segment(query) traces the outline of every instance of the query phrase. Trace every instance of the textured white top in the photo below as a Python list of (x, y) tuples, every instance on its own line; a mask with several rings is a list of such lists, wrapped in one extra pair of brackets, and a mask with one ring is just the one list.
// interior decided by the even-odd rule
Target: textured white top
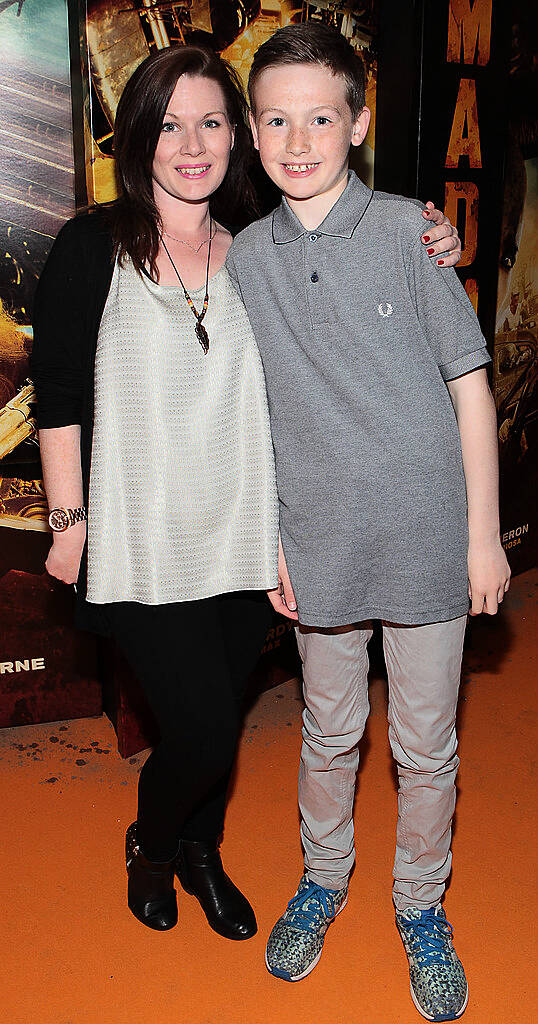
[[(273, 453), (262, 364), (246, 312), (224, 267), (209, 281), (210, 303), (204, 322), (211, 342), (206, 356), (195, 335), (195, 320), (179, 287), (165, 287), (137, 274), (128, 258), (123, 267), (116, 264), (99, 331), (95, 367), (95, 414), (89, 496), (87, 601), (98, 604), (123, 601), (157, 604), (203, 598), (230, 591), (271, 588), (277, 586), (278, 511)], [(197, 310), (201, 308), (205, 289), (191, 292)]]

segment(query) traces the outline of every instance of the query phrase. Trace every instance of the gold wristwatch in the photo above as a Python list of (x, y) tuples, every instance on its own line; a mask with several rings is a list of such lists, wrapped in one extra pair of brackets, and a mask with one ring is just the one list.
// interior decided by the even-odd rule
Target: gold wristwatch
[(51, 510), (48, 517), (48, 522), (50, 527), (53, 532), (63, 532), (73, 525), (86, 520), (87, 516), (86, 508), (83, 506), (76, 509), (64, 508), (59, 507)]

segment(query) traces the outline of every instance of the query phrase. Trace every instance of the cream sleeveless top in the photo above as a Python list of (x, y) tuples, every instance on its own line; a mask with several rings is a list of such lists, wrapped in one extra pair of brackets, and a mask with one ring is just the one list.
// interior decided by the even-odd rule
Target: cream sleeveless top
[[(204, 321), (211, 344), (205, 356), (195, 334), (195, 320), (180, 287), (164, 287), (137, 273), (128, 258), (123, 266), (116, 264), (99, 331), (95, 365), (95, 410), (88, 512), (88, 602), (98, 604), (123, 601), (157, 604), (197, 599), (237, 590), (274, 588), (277, 584), (278, 511), (273, 452), (262, 364), (247, 314), (224, 266), (209, 282), (209, 307)], [(190, 293), (197, 309), (202, 307), (204, 288)]]

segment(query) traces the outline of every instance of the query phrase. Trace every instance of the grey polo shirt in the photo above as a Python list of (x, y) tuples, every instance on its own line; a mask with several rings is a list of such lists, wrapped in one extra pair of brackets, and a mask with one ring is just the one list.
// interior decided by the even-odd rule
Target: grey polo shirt
[(282, 541), (302, 623), (328, 627), (374, 618), (410, 625), (448, 620), (468, 611), (466, 494), (459, 433), (446, 382), (490, 362), (474, 311), (453, 270), (439, 270), (429, 259), (420, 240), (425, 225), (417, 202), (369, 190), (352, 171), (345, 191), (316, 231), (305, 231), (285, 200), (273, 213), (248, 227), (234, 239), (226, 265), (245, 303), (264, 364), (275, 453)]

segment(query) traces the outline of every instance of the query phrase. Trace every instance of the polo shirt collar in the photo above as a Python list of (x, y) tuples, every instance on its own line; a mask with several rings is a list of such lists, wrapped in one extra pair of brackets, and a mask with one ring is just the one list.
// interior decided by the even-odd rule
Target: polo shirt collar
[[(373, 196), (373, 191), (364, 184), (351, 169), (345, 190), (331, 209), (324, 220), (315, 230), (316, 234), (347, 238), (351, 238), (357, 226), (361, 220)], [(283, 197), (281, 204), (273, 213), (272, 232), (274, 242), (280, 244), (296, 240), (307, 232), (288, 204), (287, 200)]]

